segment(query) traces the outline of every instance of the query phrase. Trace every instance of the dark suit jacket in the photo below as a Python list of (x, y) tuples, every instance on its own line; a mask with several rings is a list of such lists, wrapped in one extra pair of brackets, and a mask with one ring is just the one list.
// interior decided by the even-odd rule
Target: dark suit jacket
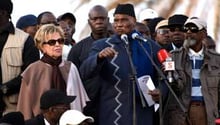
[(45, 125), (44, 118), (45, 117), (41, 114), (42, 115), (37, 115), (37, 116), (29, 120), (25, 121), (25, 125)]

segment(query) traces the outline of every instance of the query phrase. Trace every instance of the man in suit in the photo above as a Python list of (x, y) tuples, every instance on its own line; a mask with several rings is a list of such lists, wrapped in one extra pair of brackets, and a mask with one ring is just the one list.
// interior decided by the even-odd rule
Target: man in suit
[(35, 117), (31, 119), (26, 121), (25, 124), (26, 125), (49, 125), (47, 124), (53, 125), (57, 125), (61, 116), (64, 112), (70, 108), (69, 104), (73, 101), (75, 100), (76, 96), (67, 96), (66, 93), (63, 92), (55, 89), (51, 89), (42, 94), (40, 101), (40, 107), (42, 111), (42, 114), (40, 114)]

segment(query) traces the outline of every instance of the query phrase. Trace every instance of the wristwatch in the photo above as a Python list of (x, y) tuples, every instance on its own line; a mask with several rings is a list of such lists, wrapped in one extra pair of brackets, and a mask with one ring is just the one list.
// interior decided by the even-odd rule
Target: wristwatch
[(4, 84), (1, 88), (3, 94), (6, 94), (8, 90), (8, 87), (5, 85)]

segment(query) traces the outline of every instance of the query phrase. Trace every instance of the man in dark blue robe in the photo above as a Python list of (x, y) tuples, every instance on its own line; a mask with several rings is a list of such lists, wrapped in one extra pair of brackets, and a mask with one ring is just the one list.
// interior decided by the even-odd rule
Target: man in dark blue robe
[[(142, 76), (149, 75), (152, 79), (155, 85), (158, 86), (158, 74), (151, 62), (149, 58), (143, 49), (140, 44), (142, 44), (153, 60), (159, 65), (156, 55), (160, 48), (154, 41), (148, 40), (145, 42), (140, 43), (141, 41), (136, 40), (132, 38), (132, 34), (135, 33), (142, 35), (135, 30), (136, 20), (133, 5), (129, 4), (119, 4), (116, 9), (114, 15), (114, 22), (113, 26), (116, 32), (116, 34), (109, 38), (102, 39), (94, 43), (88, 58), (84, 61), (80, 68), (80, 71), (82, 79), (88, 79), (94, 76), (95, 72), (99, 72), (99, 75), (102, 79), (102, 81), (96, 81), (97, 83), (101, 82), (100, 86), (99, 105), (99, 125), (153, 125), (154, 106), (148, 106), (145, 100), (143, 100), (146, 105), (145, 108), (141, 102), (142, 93), (140, 96), (139, 90), (137, 85), (135, 83), (135, 88), (136, 92), (133, 91), (133, 86), (132, 80), (130, 77), (132, 74), (131, 66), (129, 62), (129, 55), (136, 70), (136, 77), (138, 78)], [(159, 88), (149, 92), (152, 97), (154, 101), (158, 101), (160, 93)], [(127, 35), (128, 39), (128, 44), (130, 53), (128, 54), (125, 48), (126, 44), (121, 38), (122, 33)], [(166, 91), (161, 91), (164, 93)]]

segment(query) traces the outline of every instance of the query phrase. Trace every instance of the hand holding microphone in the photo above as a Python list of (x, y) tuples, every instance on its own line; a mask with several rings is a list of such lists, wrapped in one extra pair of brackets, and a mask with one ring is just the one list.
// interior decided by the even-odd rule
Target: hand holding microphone
[(164, 67), (164, 71), (167, 72), (167, 79), (169, 83), (175, 82), (174, 81), (173, 76), (173, 72), (175, 69), (174, 61), (172, 61), (172, 59), (169, 55), (169, 54), (165, 49), (161, 49), (157, 54), (158, 58), (160, 62), (161, 63), (162, 63)]

